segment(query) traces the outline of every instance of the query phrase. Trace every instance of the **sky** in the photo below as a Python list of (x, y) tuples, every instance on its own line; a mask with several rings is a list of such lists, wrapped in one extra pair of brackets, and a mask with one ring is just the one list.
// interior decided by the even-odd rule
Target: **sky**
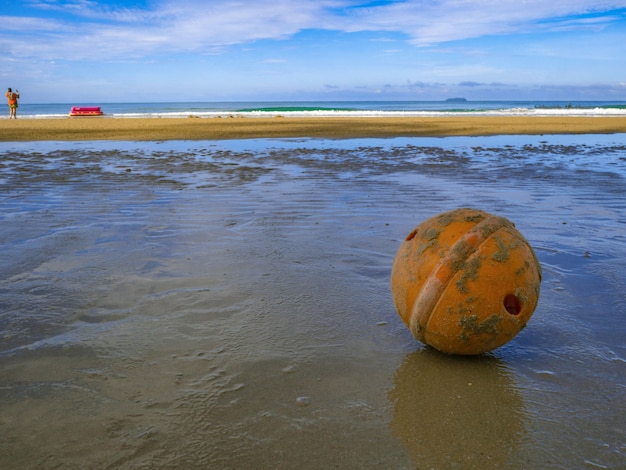
[(455, 96), (473, 100), (626, 100), (626, 0), (415, 0), (393, 1), (313, 0), (38, 0), (22, 1), (0, 0), (0, 75), (5, 87), (19, 88), (22, 103), (80, 103), (127, 102), (228, 101), (444, 100)]

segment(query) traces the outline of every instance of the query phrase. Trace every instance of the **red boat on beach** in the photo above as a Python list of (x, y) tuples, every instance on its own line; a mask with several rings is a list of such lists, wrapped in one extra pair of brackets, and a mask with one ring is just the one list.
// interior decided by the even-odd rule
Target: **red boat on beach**
[(104, 115), (100, 107), (79, 107), (73, 106), (70, 111), (69, 116), (97, 116)]

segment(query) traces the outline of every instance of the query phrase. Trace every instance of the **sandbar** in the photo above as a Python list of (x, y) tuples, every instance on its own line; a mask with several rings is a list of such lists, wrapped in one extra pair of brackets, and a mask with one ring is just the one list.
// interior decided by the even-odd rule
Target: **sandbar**
[(268, 138), (327, 138), (332, 139), (361, 138), (410, 137), (514, 135), (567, 134), (603, 134), (626, 133), (626, 117), (607, 116), (595, 117), (565, 116), (504, 116), (382, 117), (238, 117), (202, 118), (191, 116), (187, 118), (122, 118), (106, 117), (79, 117), (67, 118), (0, 120), (0, 141), (84, 141), (103, 140), (148, 141), (171, 140), (214, 140)]

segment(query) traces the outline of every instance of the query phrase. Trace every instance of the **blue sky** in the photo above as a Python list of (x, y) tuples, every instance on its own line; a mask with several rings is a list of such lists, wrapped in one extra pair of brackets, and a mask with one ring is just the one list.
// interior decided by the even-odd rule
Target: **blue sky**
[(395, 1), (310, 0), (153, 0), (134, 1), (62, 0), (34, 0), (30, 1), (3, 1), (0, 32), (0, 74), (6, 87), (19, 88), (23, 103), (90, 102), (299, 100), (438, 100), (460, 96), (471, 100), (488, 99), (626, 100), (626, 0), (417, 0)]

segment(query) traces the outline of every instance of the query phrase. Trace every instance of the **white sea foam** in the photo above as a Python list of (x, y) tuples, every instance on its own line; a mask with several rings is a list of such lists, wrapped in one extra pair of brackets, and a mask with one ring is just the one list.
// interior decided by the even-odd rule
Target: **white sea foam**
[(601, 108), (585, 109), (581, 108), (569, 109), (550, 109), (510, 108), (506, 109), (471, 111), (398, 111), (364, 110), (353, 111), (335, 110), (297, 111), (282, 112), (272, 111), (257, 111), (237, 113), (230, 113), (235, 115), (265, 117), (270, 116), (321, 117), (425, 117), (474, 116), (517, 116), (521, 115), (530, 116), (626, 116), (626, 109), (608, 108)]
[[(298, 117), (440, 117), (465, 116), (626, 116), (626, 103), (590, 102), (531, 102), (467, 102), (460, 105), (440, 102), (371, 102), (269, 103), (112, 103), (102, 105), (104, 116), (112, 118), (211, 118)], [(20, 106), (20, 118), (36, 119), (67, 118), (70, 107), (64, 104), (54, 105), (29, 105)], [(77, 117), (77, 119), (94, 119), (98, 117)], [(7, 114), (0, 119), (9, 119)]]
[(561, 116), (566, 117), (589, 116), (626, 116), (626, 109), (603, 108), (583, 109), (545, 109), (512, 108), (508, 109), (472, 111), (404, 111), (369, 110), (312, 110), (290, 111), (246, 111), (224, 112), (192, 112), (140, 113), (117, 113), (105, 115), (110, 117), (121, 118), (188, 118), (192, 117), (203, 118), (256, 118), (279, 117), (369, 117), (373, 118), (380, 117), (437, 117), (470, 116)]

